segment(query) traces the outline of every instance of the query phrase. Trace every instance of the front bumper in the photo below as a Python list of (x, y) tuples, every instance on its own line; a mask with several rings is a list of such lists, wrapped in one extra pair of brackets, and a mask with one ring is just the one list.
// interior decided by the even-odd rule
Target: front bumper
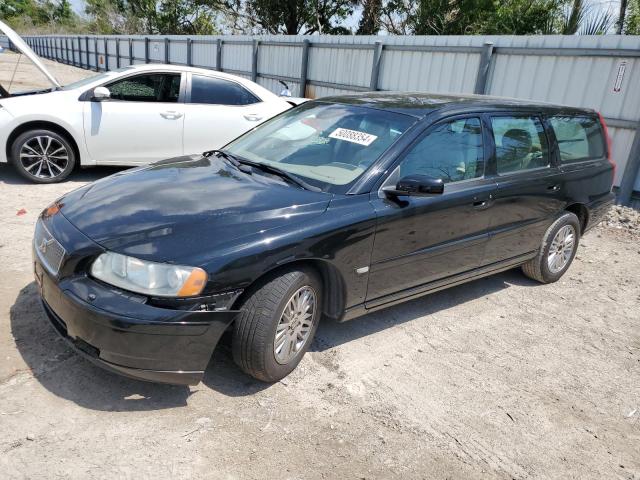
[[(170, 310), (139, 303), (86, 277), (56, 283), (36, 260), (35, 273), (40, 289), (44, 309), (51, 323), (59, 334), (82, 355), (101, 367), (133, 378), (164, 383), (194, 385), (200, 382), (214, 349), (225, 330), (233, 321), (238, 311), (224, 311), (218, 312)], [(94, 298), (93, 303), (100, 303), (102, 309), (82, 299), (80, 295), (85, 298)]]
[(34, 245), (34, 272), (46, 314), (57, 332), (77, 350), (97, 365), (130, 377), (156, 382), (193, 385), (200, 381), (219, 339), (240, 312), (228, 310), (194, 310), (161, 307), (147, 303), (146, 297), (128, 293), (95, 280), (83, 273), (87, 269), (86, 260), (102, 252), (103, 248), (91, 241), (59, 213), (49, 217), (42, 216), (40, 220), (54, 239), (58, 239), (65, 252), (58, 271), (52, 269), (51, 260), (45, 267), (41, 255), (52, 246)]

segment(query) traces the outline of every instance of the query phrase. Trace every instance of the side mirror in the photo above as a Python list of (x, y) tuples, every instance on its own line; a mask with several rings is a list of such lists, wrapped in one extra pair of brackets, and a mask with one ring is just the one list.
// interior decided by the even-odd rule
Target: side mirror
[(92, 101), (101, 101), (109, 99), (111, 96), (111, 94), (108, 88), (104, 87), (96, 87), (93, 91)]
[(400, 179), (395, 187), (386, 187), (382, 190), (387, 194), (393, 196), (427, 196), (441, 194), (444, 192), (444, 183), (442, 179), (421, 175), (410, 175)]

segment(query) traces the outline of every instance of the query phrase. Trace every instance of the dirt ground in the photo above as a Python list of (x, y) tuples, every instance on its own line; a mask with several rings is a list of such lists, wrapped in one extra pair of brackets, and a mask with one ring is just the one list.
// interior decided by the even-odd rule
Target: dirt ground
[(0, 166), (0, 449), (0, 477), (13, 479), (100, 478), (324, 479), (591, 478), (640, 479), (640, 240), (630, 231), (604, 227), (585, 235), (573, 266), (559, 283), (544, 286), (534, 283), (515, 270), (450, 289), (342, 324), (331, 322), (321, 324), (310, 352), (291, 376), (275, 385), (265, 385), (239, 373), (225, 344), (216, 350), (203, 383), (195, 387), (164, 386), (126, 379), (95, 367), (68, 349), (50, 327), (41, 308), (31, 272), (30, 245), (36, 215), (60, 194), (116, 171), (104, 168), (82, 171), (59, 185), (34, 185), (23, 182), (8, 166)]

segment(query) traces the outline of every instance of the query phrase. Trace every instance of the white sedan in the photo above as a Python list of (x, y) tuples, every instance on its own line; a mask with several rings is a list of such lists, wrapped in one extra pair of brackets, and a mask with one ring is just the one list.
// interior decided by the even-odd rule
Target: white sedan
[(36, 55), (16, 33), (0, 21), (0, 28), (20, 51), (30, 59), (51, 82), (51, 88), (35, 92), (10, 94), (0, 85), (0, 163), (9, 162), (27, 179), (40, 183), (52, 183), (65, 179), (76, 166), (109, 165), (135, 166), (158, 160), (219, 148), (260, 123), (290, 108), (301, 100), (280, 97), (253, 82), (240, 77), (204, 69), (167, 65), (135, 65), (96, 75), (62, 87)]

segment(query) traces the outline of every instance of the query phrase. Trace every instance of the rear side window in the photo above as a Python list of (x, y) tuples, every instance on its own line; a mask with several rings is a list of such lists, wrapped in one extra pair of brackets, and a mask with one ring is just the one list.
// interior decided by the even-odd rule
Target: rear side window
[(467, 118), (445, 122), (435, 127), (413, 147), (405, 157), (400, 166), (400, 177), (417, 174), (440, 179), (448, 183), (481, 177), (484, 172), (484, 162), (481, 124), (479, 118)]
[(232, 105), (245, 105), (257, 103), (260, 101), (256, 96), (240, 85), (229, 81), (216, 78), (198, 75), (192, 75), (191, 90), (191, 99), (190, 103), (203, 104)]
[(603, 157), (605, 153), (604, 137), (600, 123), (597, 119), (588, 117), (564, 116), (556, 116), (549, 119), (556, 136), (562, 163), (572, 163), (590, 159)]
[(111, 99), (125, 101), (174, 103), (178, 101), (180, 89), (180, 74), (169, 74), (155, 73), (129, 77), (106, 85), (110, 92)]
[(544, 167), (549, 165), (550, 161), (548, 141), (541, 120), (537, 117), (515, 117), (505, 116), (503, 117), (493, 117), (491, 120), (496, 148), (497, 174), (502, 174)]

